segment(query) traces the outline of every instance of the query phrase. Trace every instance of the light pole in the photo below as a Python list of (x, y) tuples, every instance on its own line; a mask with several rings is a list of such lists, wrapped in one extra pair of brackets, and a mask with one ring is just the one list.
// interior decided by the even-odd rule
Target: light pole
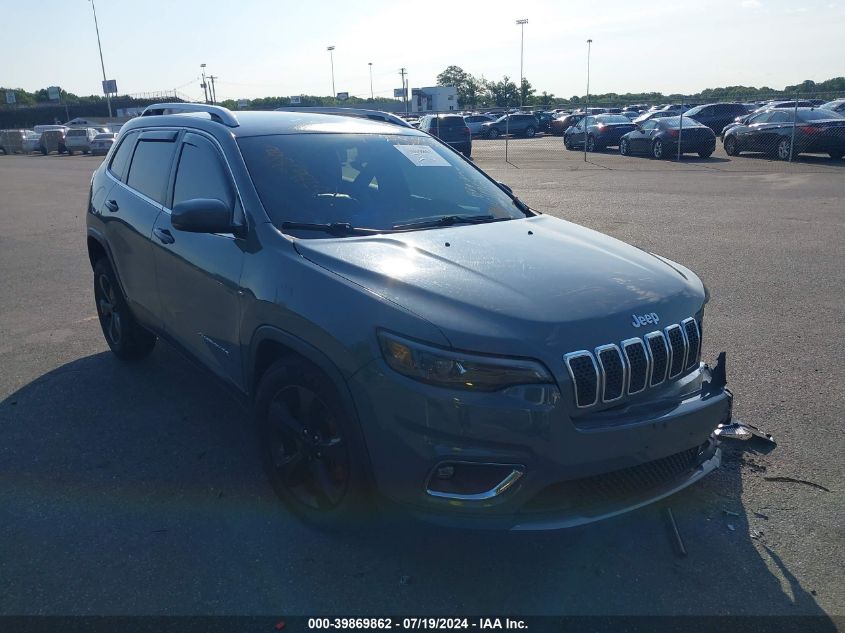
[(201, 62), (201, 67), (202, 81), (201, 86), (204, 91), (204, 102), (208, 105), (209, 101), (205, 72), (206, 64)]
[(331, 71), (332, 79), (332, 96), (336, 98), (335, 85), (334, 71), (333, 64), (333, 51), (335, 50), (335, 46), (327, 46), (327, 50), (330, 54)]
[(589, 106), (590, 62), (591, 47), (592, 39), (588, 39), (587, 42), (588, 46), (587, 65), (587, 82), (586, 101), (584, 113), (584, 160), (587, 161), (587, 119), (589, 115)]
[(515, 23), (521, 27), (521, 36), (520, 59), (520, 77), (519, 90), (520, 110), (523, 106), (523, 65), (524, 43), (524, 25), (529, 21), (526, 19), (518, 19)]
[(99, 53), (104, 84), (103, 84), (108, 106), (109, 118), (112, 118), (112, 111), (109, 94), (105, 89), (105, 85), (107, 80), (105, 71), (101, 44), (94, 0), (91, 0), (92, 7), (95, 23), (95, 29), (97, 37)]
[(368, 62), (370, 79), (371, 93), (371, 100), (374, 100), (373, 84), (372, 71), (372, 66), (373, 66), (372, 62)]

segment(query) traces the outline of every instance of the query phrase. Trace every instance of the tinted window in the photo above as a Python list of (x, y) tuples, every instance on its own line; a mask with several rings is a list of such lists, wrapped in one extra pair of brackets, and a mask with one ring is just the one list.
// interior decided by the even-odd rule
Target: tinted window
[(833, 119), (840, 119), (845, 118), (844, 116), (838, 113), (830, 110), (821, 109), (819, 110), (805, 110), (803, 111), (799, 110), (799, 119), (806, 121)]
[(458, 116), (452, 116), (450, 117), (441, 117), (433, 119), (431, 127), (435, 128), (448, 129), (463, 128), (467, 126), (463, 118)]
[(706, 115), (710, 113), (709, 106), (699, 106), (689, 109), (685, 114), (689, 117), (693, 117), (697, 115)]
[(648, 120), (641, 127), (643, 130), (648, 131), (654, 129), (657, 125), (657, 121), (655, 120)]
[(176, 174), (172, 202), (173, 206), (183, 201), (198, 198), (206, 198), (222, 200), (230, 209), (234, 202), (234, 195), (228, 172), (214, 146), (206, 140), (194, 134), (187, 134), (183, 143)]
[(163, 197), (171, 166), (171, 160), (175, 145), (173, 141), (140, 140), (137, 144), (130, 166), (127, 181), (127, 185), (157, 202), (163, 202)]
[(124, 137), (113, 156), (109, 169), (115, 177), (124, 182), (125, 182), (125, 174), (129, 159), (131, 155), (135, 140), (138, 134), (137, 132), (131, 132)]
[(67, 132), (66, 137), (83, 137), (87, 136), (87, 130), (81, 129), (74, 129)]
[(790, 115), (783, 111), (778, 111), (773, 113), (772, 113), (770, 118), (767, 122), (774, 123), (778, 123), (791, 121)]
[[(428, 137), (395, 134), (289, 134), (242, 138), (238, 140), (246, 164), (265, 209), (277, 228), (285, 221), (322, 223), (347, 222), (357, 227), (384, 229), (399, 224), (446, 215), (492, 215), (497, 218), (525, 217), (499, 187), (441, 143)], [(327, 237), (319, 232), (296, 232), (303, 237)]]

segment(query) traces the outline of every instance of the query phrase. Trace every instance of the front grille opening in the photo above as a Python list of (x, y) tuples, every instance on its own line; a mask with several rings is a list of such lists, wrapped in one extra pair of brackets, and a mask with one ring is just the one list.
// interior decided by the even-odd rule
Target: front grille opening
[(648, 345), (652, 357), (653, 365), (651, 381), (651, 386), (655, 386), (660, 384), (665, 380), (668, 367), (668, 350), (666, 341), (662, 333), (656, 332), (647, 336)]
[(583, 407), (590, 406), (596, 403), (598, 394), (598, 372), (592, 357), (588, 352), (583, 354), (571, 357), (567, 361), (568, 367), (575, 386), (576, 402), (578, 407)]
[(671, 353), (671, 359), (669, 377), (673, 378), (683, 371), (686, 359), (684, 337), (680, 325), (673, 325), (666, 328), (666, 334), (669, 342)]
[(629, 370), (628, 389), (628, 394), (635, 394), (645, 389), (648, 376), (648, 359), (644, 345), (639, 339), (624, 345), (624, 351), (627, 361)]
[(688, 359), (686, 369), (690, 369), (700, 362), (701, 343), (700, 339), (699, 328), (695, 320), (691, 318), (686, 320), (682, 323), (689, 346), (688, 351)]
[(653, 461), (595, 476), (556, 483), (544, 489), (525, 506), (524, 512), (557, 511), (567, 509), (597, 514), (605, 507), (631, 501), (679, 478), (698, 465), (701, 447), (696, 446), (684, 451)]
[(604, 376), (604, 381), (602, 398), (604, 402), (609, 402), (614, 401), (622, 397), (624, 388), (625, 376), (625, 369), (621, 353), (616, 346), (609, 346), (605, 348), (597, 350), (597, 354)]

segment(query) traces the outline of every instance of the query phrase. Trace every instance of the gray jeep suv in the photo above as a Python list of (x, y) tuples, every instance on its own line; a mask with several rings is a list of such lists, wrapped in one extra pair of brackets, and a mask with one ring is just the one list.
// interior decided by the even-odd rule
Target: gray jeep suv
[(86, 231), (97, 311), (107, 343), (119, 359), (136, 360), (149, 354), (159, 337), (169, 342), (234, 389), (253, 410), (263, 464), (278, 495), (302, 518), (332, 525), (360, 517), (367, 500), (386, 498), (432, 520), (462, 525), (514, 529), (560, 528), (596, 520), (657, 500), (696, 481), (717, 467), (721, 456), (711, 434), (731, 414), (721, 363), (712, 370), (700, 362), (706, 288), (689, 269), (578, 225), (535, 212), (449, 147), (419, 130), (339, 115), (277, 112), (232, 112), (216, 106), (160, 103), (125, 125), (91, 182)]

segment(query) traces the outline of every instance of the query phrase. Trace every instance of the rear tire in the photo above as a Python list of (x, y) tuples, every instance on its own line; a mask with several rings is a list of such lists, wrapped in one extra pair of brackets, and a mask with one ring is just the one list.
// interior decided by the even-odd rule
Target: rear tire
[(654, 158), (659, 160), (663, 158), (663, 145), (661, 139), (656, 139), (652, 145), (652, 155)]
[[(778, 143), (776, 149), (776, 155), (779, 160), (787, 161), (790, 159), (791, 147), (791, 141), (787, 138), (782, 138)], [(792, 158), (794, 158), (798, 155), (793, 153)]]
[(491, 128), (488, 133), (488, 138), (490, 139), (494, 139), (498, 138), (499, 134), (499, 130), (495, 128)]
[(568, 136), (564, 135), (563, 142), (564, 140), (564, 145), (565, 149), (572, 151), (574, 148)]
[(586, 146), (586, 151), (589, 152), (595, 152), (596, 150), (595, 139), (591, 134), (587, 139)]
[(40, 150), (41, 153), (46, 156), (47, 154), (48, 156), (48, 151), (45, 147), (41, 147)]
[(531, 138), (535, 136), (536, 132), (535, 128), (532, 126), (528, 126), (525, 131), (525, 135), (527, 138)]
[(707, 159), (711, 156), (713, 152), (711, 151), (700, 151), (702, 152), (698, 152), (699, 157), (703, 159)]
[(620, 142), (619, 148), (620, 154), (624, 156), (628, 156), (629, 154), (629, 150), (628, 143), (627, 139), (621, 139)]
[(120, 359), (126, 361), (137, 361), (149, 355), (156, 344), (156, 336), (138, 324), (127, 305), (113, 270), (107, 258), (103, 257), (98, 260), (94, 267), (94, 290), (97, 312), (103, 334), (110, 349)]
[(68, 155), (72, 156), (74, 155), (74, 151), (68, 149), (67, 151)]
[(288, 357), (274, 362), (261, 378), (256, 393), (254, 413), (261, 462), (275, 492), (288, 509), (306, 522), (324, 529), (357, 527), (372, 517), (370, 475), (362, 436), (356, 421), (347, 412), (333, 382), (311, 363), (298, 357)]
[(732, 156), (739, 156), (740, 153), (736, 139), (733, 135), (726, 137), (723, 143), (724, 148), (727, 155)]

